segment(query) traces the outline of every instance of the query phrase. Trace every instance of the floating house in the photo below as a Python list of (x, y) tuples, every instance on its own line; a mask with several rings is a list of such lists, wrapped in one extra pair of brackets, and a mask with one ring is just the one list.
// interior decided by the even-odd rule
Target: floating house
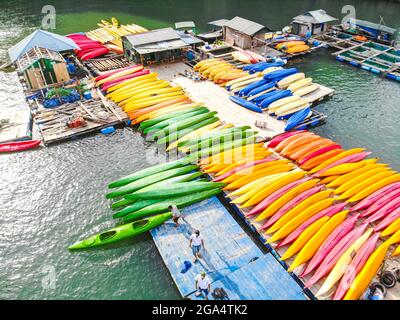
[(75, 49), (79, 49), (79, 47), (73, 40), (66, 37), (45, 31), (39, 29), (28, 36), (14, 46), (8, 50), (11, 62), (14, 63), (19, 58), (33, 48), (38, 47), (58, 52), (66, 52), (71, 51)]
[(208, 22), (208, 31), (204, 33), (200, 34), (197, 35), (197, 37), (203, 40), (208, 42), (212, 42), (222, 38), (223, 36), (223, 28), (229, 20), (227, 19), (220, 19), (214, 21)]
[(181, 59), (185, 57), (185, 52), (192, 47), (191, 45), (184, 41), (178, 33), (177, 31), (171, 28), (164, 28), (137, 34), (128, 35), (122, 38), (124, 51), (125, 56), (136, 63), (147, 65), (158, 63), (166, 63)]
[(326, 13), (326, 11), (320, 9), (320, 10), (309, 11), (293, 18), (292, 25), (292, 33), (300, 35), (306, 35), (308, 32), (312, 35), (316, 35), (325, 32), (329, 28), (329, 23), (339, 20), (333, 17)]
[(254, 41), (258, 36), (262, 35), (271, 30), (264, 26), (258, 23), (237, 16), (231, 20), (230, 20), (223, 25), (223, 33), (225, 42), (231, 45), (237, 46), (243, 49), (248, 49), (253, 47)]
[(396, 36), (396, 29), (388, 27), (382, 23), (378, 24), (367, 21), (352, 18), (351, 17), (346, 25), (345, 31), (348, 32), (363, 35), (373, 39), (383, 41), (388, 43), (395, 40)]
[(56, 51), (38, 47), (34, 47), (20, 57), (16, 62), (19, 71), (23, 76), (30, 90), (38, 90), (66, 82), (70, 80), (66, 62), (64, 58), (60, 53)]

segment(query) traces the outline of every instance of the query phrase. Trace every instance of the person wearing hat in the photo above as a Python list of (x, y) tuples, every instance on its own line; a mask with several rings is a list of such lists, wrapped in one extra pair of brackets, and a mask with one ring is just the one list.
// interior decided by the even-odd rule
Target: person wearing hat
[(202, 257), (201, 256), (200, 252), (202, 248), (203, 246), (204, 248), (204, 242), (203, 238), (200, 234), (200, 231), (196, 229), (195, 233), (190, 236), (190, 241), (189, 245), (192, 250), (193, 254), (195, 257), (194, 262), (197, 262), (198, 259)]
[(211, 290), (211, 281), (207, 276), (205, 272), (202, 272), (202, 273), (195, 277), (195, 286), (197, 291), (195, 295), (197, 297), (203, 295), (206, 300), (208, 300), (208, 295)]

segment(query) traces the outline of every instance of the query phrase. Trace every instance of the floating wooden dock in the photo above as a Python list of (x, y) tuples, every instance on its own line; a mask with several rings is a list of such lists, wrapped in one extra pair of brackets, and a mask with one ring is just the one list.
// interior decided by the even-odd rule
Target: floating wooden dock
[(15, 141), (30, 140), (32, 137), (32, 125), (31, 112), (28, 106), (23, 107), (8, 109), (7, 112), (0, 114), (0, 143), (11, 142)]
[(127, 67), (133, 64), (129, 61), (122, 55), (117, 55), (119, 56), (103, 57), (104, 58), (91, 59), (84, 62), (84, 65), (91, 71), (93, 75), (97, 76), (107, 71), (113, 70), (126, 67)]
[(354, 37), (346, 33), (338, 31), (332, 31), (334, 32), (325, 33), (312, 39), (325, 43), (329, 47), (339, 50), (333, 53), (337, 60), (341, 62), (347, 62), (351, 65), (376, 74), (381, 75), (393, 80), (400, 81), (400, 51), (392, 46), (382, 44), (371, 41), (364, 42), (355, 40)]
[[(203, 102), (211, 111), (217, 111), (221, 119), (238, 126), (248, 125), (258, 132), (264, 137), (272, 137), (285, 131), (286, 122), (278, 120), (264, 113), (259, 113), (253, 112), (234, 103), (229, 98), (229, 93), (226, 89), (215, 84), (209, 81), (194, 81), (182, 75), (186, 72), (189, 73), (194, 71), (191, 68), (183, 63), (176, 63), (162, 66), (155, 66), (151, 68), (153, 72), (158, 72), (160, 77), (173, 82), (183, 88), (189, 97), (196, 101)], [(333, 95), (334, 90), (320, 85), (318, 90), (304, 97), (307, 100), (314, 105)], [(260, 128), (256, 126), (256, 122), (267, 122), (267, 128)]]
[[(122, 110), (122, 109), (103, 98), (99, 100), (80, 101), (63, 105), (52, 109), (39, 108), (34, 117), (35, 123), (38, 127), (44, 143), (46, 145), (76, 138), (78, 136), (84, 135), (93, 132), (128, 121), (127, 115)], [(66, 123), (73, 117), (82, 116), (86, 121), (87, 125), (82, 127), (74, 128), (69, 128)]]
[[(159, 251), (182, 297), (195, 299), (195, 277), (204, 271), (212, 282), (211, 289), (222, 288), (227, 292), (230, 300), (258, 299), (263, 300), (305, 300), (306, 297), (297, 283), (284, 269), (278, 261), (269, 253), (264, 253), (252, 240), (239, 225), (218, 199), (215, 197), (191, 206), (182, 210), (186, 220), (176, 229), (171, 221), (150, 232)], [(189, 237), (196, 229), (200, 230), (205, 242), (206, 250), (201, 260), (197, 263), (193, 263), (193, 256), (189, 244)], [(192, 267), (185, 273), (181, 273), (185, 261), (191, 261)], [(208, 298), (212, 299), (211, 293)]]

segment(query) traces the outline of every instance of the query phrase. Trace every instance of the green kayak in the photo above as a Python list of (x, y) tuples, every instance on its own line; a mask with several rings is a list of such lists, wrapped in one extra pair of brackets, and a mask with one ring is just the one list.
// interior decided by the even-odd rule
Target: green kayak
[(157, 187), (150, 191), (138, 191), (123, 197), (130, 200), (149, 199), (155, 199), (176, 197), (214, 189), (219, 188), (226, 186), (226, 183), (202, 182), (184, 182), (166, 185)]
[(124, 196), (124, 195), (132, 193), (157, 182), (165, 180), (174, 177), (186, 174), (193, 171), (195, 171), (199, 168), (195, 165), (190, 165), (178, 168), (169, 170), (159, 173), (151, 175), (136, 181), (132, 182), (109, 193), (106, 196), (107, 199), (111, 199)]
[(119, 179), (109, 184), (110, 189), (121, 187), (126, 185), (137, 180), (168, 170), (173, 169), (187, 165), (189, 162), (183, 158), (179, 160), (167, 163), (164, 163), (144, 169)]
[(193, 107), (193, 108), (182, 110), (184, 111), (179, 111), (168, 113), (162, 116), (148, 120), (142, 122), (139, 127), (140, 130), (143, 130), (154, 125), (163, 121), (181, 116), (191, 113), (195, 110), (205, 107)]
[(218, 188), (216, 189), (210, 190), (189, 195), (168, 199), (144, 208), (123, 217), (122, 221), (127, 222), (143, 218), (144, 217), (169, 211), (168, 210), (169, 206), (175, 205), (180, 209), (209, 198), (219, 194), (222, 190)]
[(195, 116), (207, 113), (209, 113), (208, 109), (204, 107), (201, 107), (188, 113), (175, 117), (170, 118), (159, 122), (152, 125), (144, 128), (143, 131), (144, 134), (150, 134), (151, 132), (155, 132), (171, 125), (180, 121), (187, 119), (189, 119)]
[(218, 114), (216, 113), (218, 112), (210, 112), (203, 114), (199, 115), (183, 120), (174, 123), (162, 129), (155, 132), (152, 136), (153, 139), (157, 140), (164, 137), (165, 136), (175, 132), (189, 127), (203, 121), (213, 117)]
[(169, 143), (171, 143), (188, 134), (207, 125), (214, 123), (220, 119), (217, 117), (213, 117), (205, 120), (201, 122), (195, 124), (187, 128), (173, 132), (162, 137), (161, 136), (157, 138), (157, 144), (161, 145), (165, 145)]
[(162, 224), (168, 220), (172, 218), (172, 213), (166, 213), (159, 215), (155, 216), (127, 224), (119, 226), (110, 230), (97, 234), (87, 239), (73, 245), (69, 247), (69, 250), (75, 250), (86, 249), (100, 246), (115, 243), (125, 239), (133, 237), (153, 229)]
[[(159, 182), (158, 182), (147, 187), (143, 188), (137, 191), (143, 192), (141, 191), (149, 191), (162, 185), (173, 184), (173, 183), (182, 182), (188, 182), (194, 180), (198, 178), (204, 174), (203, 172), (194, 172), (196, 173), (191, 173), (175, 177)], [(111, 206), (113, 209), (117, 209), (131, 204), (135, 202), (135, 200), (131, 200), (123, 199), (112, 204)]]

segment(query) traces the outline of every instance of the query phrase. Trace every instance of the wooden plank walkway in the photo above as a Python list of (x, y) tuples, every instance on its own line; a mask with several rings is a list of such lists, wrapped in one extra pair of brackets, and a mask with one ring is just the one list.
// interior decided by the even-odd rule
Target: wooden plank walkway
[(15, 141), (30, 140), (32, 137), (32, 123), (30, 107), (26, 106), (20, 108), (10, 109), (0, 114), (0, 121), (4, 123), (0, 127), (0, 143), (10, 142)]
[[(194, 278), (204, 270), (212, 282), (212, 290), (218, 287), (224, 287), (231, 299), (275, 299), (304, 300), (305, 297), (297, 283), (286, 272), (279, 263), (269, 254), (265, 255), (244, 231), (217, 198), (215, 197), (189, 207), (183, 210), (186, 220), (176, 229), (171, 222), (151, 231), (155, 243), (179, 291), (183, 297), (193, 298), (194, 289)], [(193, 264), (193, 256), (189, 244), (189, 238), (195, 229), (200, 230), (205, 242), (206, 249), (200, 262)], [(191, 261), (192, 267), (185, 273), (181, 273), (185, 261)], [(245, 290), (254, 291), (253, 295), (249, 293), (244, 296)]]

